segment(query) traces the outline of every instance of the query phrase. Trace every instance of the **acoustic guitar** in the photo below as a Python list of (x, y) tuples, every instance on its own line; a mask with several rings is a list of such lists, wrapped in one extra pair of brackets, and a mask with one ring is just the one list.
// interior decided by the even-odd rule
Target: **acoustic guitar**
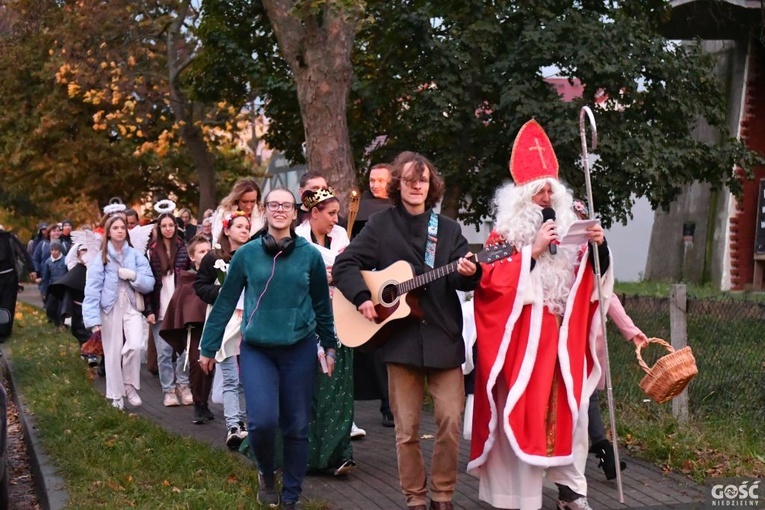
[[(410, 263), (404, 261), (397, 261), (383, 270), (367, 271), (362, 269), (361, 274), (372, 295), (372, 301), (378, 316), (374, 321), (367, 320), (357, 309), (338, 289), (334, 290), (332, 301), (334, 317), (338, 338), (343, 345), (365, 351), (380, 347), (395, 331), (399, 320), (409, 317), (418, 318), (422, 316), (418, 303), (417, 290), (434, 281), (457, 271), (458, 260), (416, 276)], [(472, 256), (471, 260), (477, 263), (489, 263), (509, 257), (513, 250), (508, 244), (498, 244), (487, 247), (482, 251)]]

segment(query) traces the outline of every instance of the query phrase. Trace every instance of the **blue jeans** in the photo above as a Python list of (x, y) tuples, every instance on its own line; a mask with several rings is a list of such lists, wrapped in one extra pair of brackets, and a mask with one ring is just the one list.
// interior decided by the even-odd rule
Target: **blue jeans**
[(318, 366), (316, 336), (312, 334), (295, 344), (287, 347), (266, 348), (253, 346), (242, 342), (240, 355), (241, 377), (246, 399), (250, 443), (259, 469), (263, 473), (274, 472), (275, 444), (277, 430), (281, 428), (283, 439), (283, 460), (282, 501), (287, 502), (298, 502), (302, 489), (302, 484), (307, 468), (309, 449), (308, 434), (314, 385)]
[(184, 371), (184, 367), (187, 355), (186, 350), (177, 356), (176, 365), (174, 369), (172, 360), (173, 352), (173, 348), (160, 336), (161, 322), (152, 325), (153, 332), (153, 336), (157, 352), (157, 362), (161, 386), (164, 392), (174, 390), (177, 384), (182, 385), (189, 385), (189, 379), (188, 370)]
[(217, 364), (221, 371), (222, 383), (223, 404), (226, 427), (230, 428), (238, 426), (239, 422), (245, 423), (247, 420), (245, 409), (245, 401), (243, 389), (240, 379), (239, 367), (236, 356), (231, 356)]

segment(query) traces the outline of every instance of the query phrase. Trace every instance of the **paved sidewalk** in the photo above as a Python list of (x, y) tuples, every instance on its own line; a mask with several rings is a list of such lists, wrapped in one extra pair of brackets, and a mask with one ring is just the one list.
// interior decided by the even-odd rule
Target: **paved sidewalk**
[[(395, 438), (393, 429), (382, 426), (378, 402), (356, 402), (356, 424), (367, 431), (366, 438), (354, 441), (354, 457), (358, 465), (355, 471), (343, 478), (328, 476), (308, 476), (304, 485), (304, 497), (326, 501), (331, 509), (354, 510), (405, 508), (405, 503), (398, 484), (395, 450)], [(625, 504), (620, 504), (617, 498), (616, 481), (607, 481), (592, 456), (588, 461), (587, 472), (590, 505), (596, 510), (645, 507), (668, 509), (700, 508), (704, 497), (703, 488), (680, 476), (671, 474), (665, 475), (658, 467), (633, 459), (626, 459), (629, 468), (623, 472)], [(212, 403), (211, 408), (217, 419), (202, 425), (192, 424), (193, 406), (166, 408), (162, 405), (162, 394), (158, 378), (144, 369), (142, 373), (142, 386), (140, 393), (144, 403), (136, 412), (179, 434), (207, 442), (223, 449), (226, 430), (221, 405)], [(457, 489), (454, 498), (455, 508), (468, 510), (493, 508), (478, 500), (478, 485), (476, 479), (466, 474), (465, 470), (469, 455), (469, 442), (462, 441), (460, 449), (460, 466)], [(428, 465), (431, 457), (435, 427), (432, 414), (424, 413), (421, 434), (423, 451)], [(554, 509), (557, 490), (545, 488), (544, 509)], [(104, 379), (96, 378), (96, 387), (103, 393)]]
[[(377, 402), (356, 402), (356, 424), (367, 431), (367, 437), (354, 442), (354, 458), (359, 466), (347, 477), (308, 476), (304, 484), (304, 497), (326, 502), (331, 510), (353, 510), (405, 508), (405, 501), (400, 492), (397, 474), (394, 430), (382, 426)], [(625, 458), (628, 468), (622, 474), (625, 503), (619, 504), (615, 481), (606, 481), (593, 456), (589, 457), (586, 473), (589, 485), (589, 500), (593, 510), (602, 510), (628, 508), (679, 509), (703, 508), (704, 488), (679, 475), (663, 473), (659, 467), (635, 459)], [(223, 449), (226, 432), (221, 405), (212, 403), (211, 408), (217, 419), (202, 425), (196, 425), (191, 422), (193, 406), (166, 408), (162, 405), (162, 393), (158, 378), (143, 368), (140, 394), (145, 404), (135, 411), (179, 435), (195, 438)], [(488, 509), (493, 508), (478, 500), (478, 480), (466, 474), (465, 470), (469, 455), (469, 442), (463, 440), (460, 447), (458, 483), (454, 498), (455, 508), (462, 510)], [(421, 442), (427, 465), (430, 463), (435, 427), (432, 414), (424, 412), (421, 430)], [(555, 509), (556, 489), (547, 486), (544, 492), (544, 509)], [(32, 293), (28, 290), (19, 298), (38, 306)], [(95, 381), (96, 388), (103, 393), (105, 381), (97, 377)]]

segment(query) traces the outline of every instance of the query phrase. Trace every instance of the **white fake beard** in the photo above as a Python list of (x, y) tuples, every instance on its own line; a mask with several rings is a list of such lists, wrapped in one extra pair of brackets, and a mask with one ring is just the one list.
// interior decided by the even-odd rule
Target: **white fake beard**
[(577, 255), (577, 247), (565, 246), (558, 246), (556, 255), (552, 255), (546, 250), (537, 260), (534, 272), (538, 272), (538, 282), (542, 285), (543, 295), (543, 302), (553, 314), (563, 316), (566, 309), (566, 305), (570, 291), (575, 279), (575, 270)]
[[(537, 258), (532, 275), (542, 287), (544, 304), (552, 313), (560, 316), (564, 314), (569, 293), (575, 278), (579, 247), (558, 245), (556, 255), (551, 255), (548, 249)], [(499, 191), (503, 197), (498, 203), (499, 209), (508, 208), (510, 210), (498, 210), (498, 220), (506, 220), (501, 224), (497, 224), (497, 231), (518, 251), (533, 243), (542, 224), (541, 208), (531, 202), (522, 203), (512, 199), (517, 198), (511, 186)], [(559, 205), (556, 209), (556, 224), (559, 238), (564, 236), (576, 218), (572, 210)]]

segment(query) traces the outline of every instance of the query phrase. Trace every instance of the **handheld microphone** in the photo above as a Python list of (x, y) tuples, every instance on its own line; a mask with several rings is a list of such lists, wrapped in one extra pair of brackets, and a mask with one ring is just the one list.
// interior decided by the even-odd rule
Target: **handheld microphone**
[[(542, 208), (543, 223), (549, 220), (555, 221), (556, 215), (555, 210), (549, 207)], [(557, 241), (554, 241), (549, 244), (549, 251), (551, 255), (555, 255), (557, 252)]]

